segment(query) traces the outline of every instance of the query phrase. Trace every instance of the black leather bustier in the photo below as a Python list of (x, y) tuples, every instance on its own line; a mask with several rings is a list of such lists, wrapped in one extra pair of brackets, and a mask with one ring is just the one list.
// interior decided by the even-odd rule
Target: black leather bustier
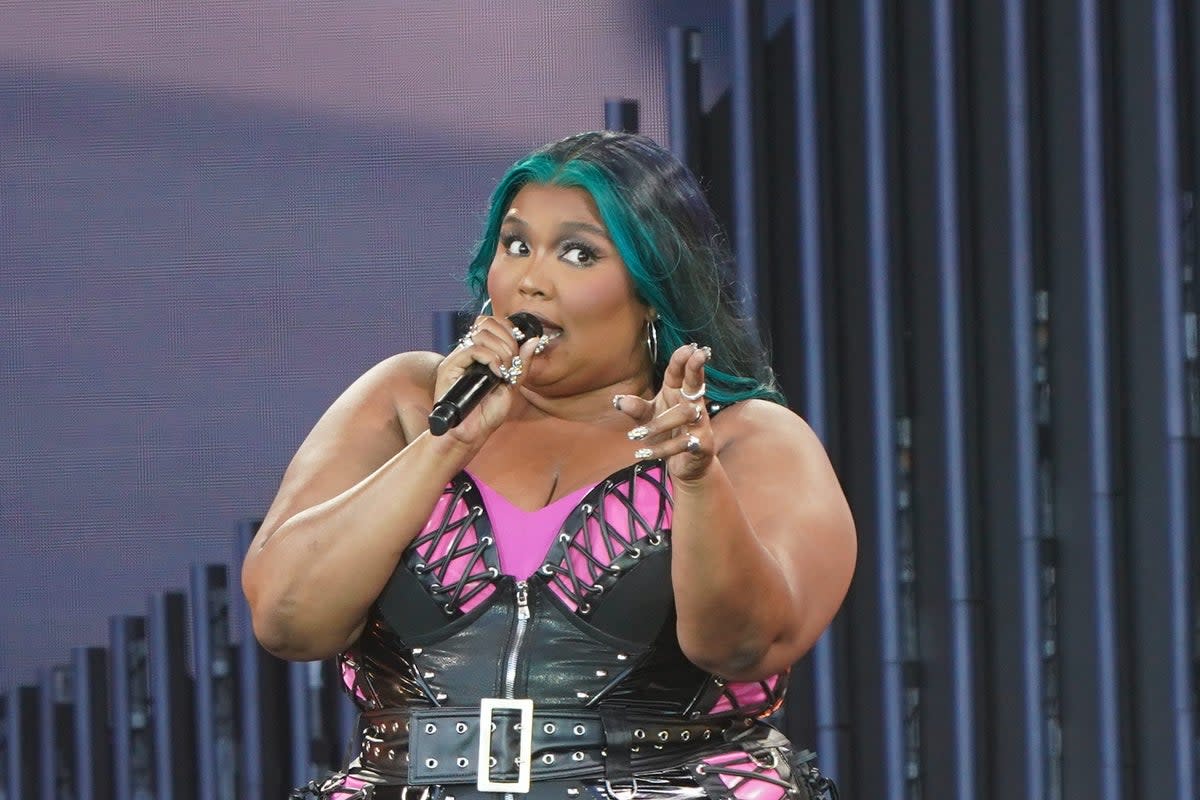
[[(724, 753), (750, 754), (751, 766), (793, 796), (802, 796), (792, 775), (799, 763), (786, 740), (761, 720), (781, 703), (787, 673), (757, 683), (729, 683), (690, 664), (676, 639), (670, 560), (672, 501), (664, 463), (650, 460), (624, 468), (598, 484), (571, 510), (537, 571), (525, 581), (501, 574), (489, 516), (476, 484), (463, 472), (448, 484), (427, 526), (407, 549), (377, 602), (361, 638), (339, 658), (346, 687), (361, 711), (360, 754), (336, 780), (309, 789), (324, 798), (350, 798), (346, 776), (370, 783), (358, 796), (399, 797), (418, 786), (431, 797), (473, 798), (480, 769), (475, 748), (485, 725), (497, 730), (486, 776), (506, 783), (521, 777), (520, 752), (533, 763), (524, 769), (536, 796), (574, 797), (581, 791), (637, 780), (641, 786), (682, 787), (720, 796), (730, 781), (716, 779)], [(485, 698), (532, 700), (534, 739), (521, 750), (519, 712), (509, 707), (480, 718), (478, 709)], [(754, 752), (775, 752), (769, 762)]]

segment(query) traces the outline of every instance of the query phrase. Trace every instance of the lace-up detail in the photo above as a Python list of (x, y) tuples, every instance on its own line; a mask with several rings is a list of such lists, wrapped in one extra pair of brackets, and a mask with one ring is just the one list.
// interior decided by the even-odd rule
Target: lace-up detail
[(720, 694), (708, 712), (714, 714), (732, 711), (758, 714), (771, 713), (773, 706), (781, 700), (783, 693), (781, 683), (783, 676), (778, 674), (761, 681), (736, 682), (726, 683), (717, 679), (720, 690)]
[(666, 548), (672, 515), (672, 504), (663, 463), (657, 462), (649, 465), (638, 464), (607, 479), (589, 494), (581, 505), (569, 516), (539, 571), (552, 591), (570, 608), (584, 617), (591, 611), (591, 600), (612, 587), (622, 571), (631, 567), (648, 552)]
[(439, 603), (447, 616), (455, 616), (472, 609), (495, 591), (494, 582), (500, 573), (490, 528), (478, 491), (468, 479), (461, 475), (447, 485), (427, 524), (406, 552), (405, 560), (410, 569), (418, 576), (424, 587)]

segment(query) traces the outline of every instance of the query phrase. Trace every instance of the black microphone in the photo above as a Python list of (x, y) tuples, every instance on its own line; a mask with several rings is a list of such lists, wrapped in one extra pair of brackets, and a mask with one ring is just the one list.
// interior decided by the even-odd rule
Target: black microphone
[[(472, 362), (455, 382), (435, 404), (428, 418), (430, 432), (436, 436), (442, 435), (460, 423), (488, 393), (503, 380), (491, 371), (490, 367), (480, 362)], [(539, 319), (526, 312), (519, 312), (507, 318), (514, 324), (514, 333), (519, 332), (518, 341), (523, 342), (530, 338), (543, 336), (543, 327)]]

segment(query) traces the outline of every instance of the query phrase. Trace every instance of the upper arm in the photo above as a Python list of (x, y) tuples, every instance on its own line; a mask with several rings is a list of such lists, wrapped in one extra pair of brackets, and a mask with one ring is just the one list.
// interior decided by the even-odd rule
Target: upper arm
[(841, 486), (819, 439), (803, 420), (785, 407), (765, 401), (752, 400), (737, 404), (722, 413), (728, 416), (718, 442), (718, 455), (753, 532), (780, 565), (790, 588), (792, 603), (789, 637), (799, 652), (806, 651), (826, 627), (844, 599), (854, 569), (857, 547), (853, 520)]
[(427, 353), (406, 353), (388, 358), (368, 371), (347, 388), (322, 416), (300, 446), (286, 470), (277, 493), (250, 548), (250, 556), (261, 548), (278, 527), (296, 514), (332, 498), (353, 486), (378, 468), (408, 444), (402, 417), (405, 409), (411, 403), (420, 403), (428, 394), (429, 379), (437, 357)]

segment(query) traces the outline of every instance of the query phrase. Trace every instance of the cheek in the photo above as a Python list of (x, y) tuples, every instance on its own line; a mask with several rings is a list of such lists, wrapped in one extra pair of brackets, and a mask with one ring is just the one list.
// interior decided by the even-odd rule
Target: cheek
[(498, 263), (499, 259), (494, 259), (489, 269), (486, 282), (486, 286), (489, 297), (494, 297), (501, 295), (507, 284), (503, 270)]

